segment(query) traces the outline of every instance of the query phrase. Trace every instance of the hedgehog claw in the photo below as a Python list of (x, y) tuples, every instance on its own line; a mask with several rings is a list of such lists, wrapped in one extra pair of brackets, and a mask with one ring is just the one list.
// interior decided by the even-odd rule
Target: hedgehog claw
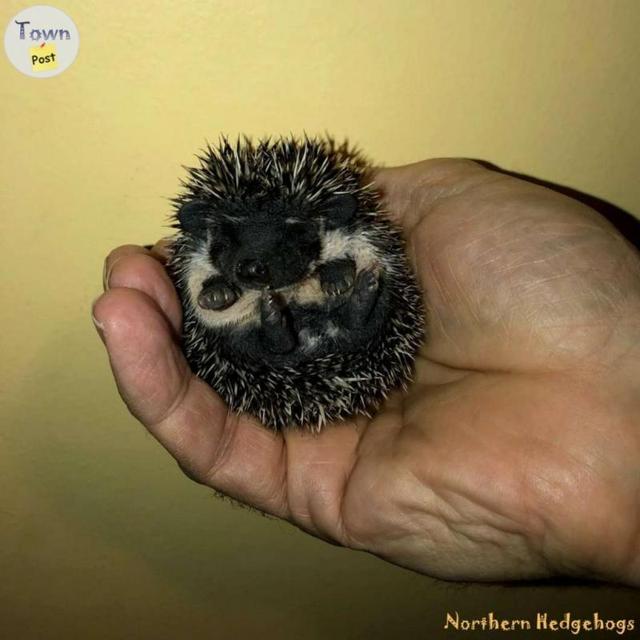
[(238, 292), (221, 278), (215, 277), (204, 282), (200, 293), (198, 297), (198, 304), (201, 308), (206, 310), (221, 311), (226, 309), (233, 305), (238, 299)]
[(288, 316), (281, 297), (270, 291), (266, 291), (261, 298), (261, 310), (262, 332), (267, 347), (274, 353), (286, 353), (291, 351), (296, 345), (296, 338), (290, 324)]
[(318, 269), (321, 287), (325, 294), (331, 297), (343, 295), (353, 287), (355, 280), (355, 262), (348, 258), (335, 260), (324, 264)]

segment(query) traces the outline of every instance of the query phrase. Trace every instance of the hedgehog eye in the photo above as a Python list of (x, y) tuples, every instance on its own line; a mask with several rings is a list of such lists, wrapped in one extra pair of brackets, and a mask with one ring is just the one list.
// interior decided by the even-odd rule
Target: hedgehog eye
[(353, 219), (358, 207), (358, 199), (352, 194), (346, 193), (333, 196), (327, 203), (326, 207), (327, 217), (327, 222), (332, 226), (337, 226), (344, 225)]
[(184, 232), (193, 234), (203, 231), (206, 227), (206, 218), (207, 204), (199, 200), (193, 200), (182, 205), (177, 213), (177, 218), (180, 227)]

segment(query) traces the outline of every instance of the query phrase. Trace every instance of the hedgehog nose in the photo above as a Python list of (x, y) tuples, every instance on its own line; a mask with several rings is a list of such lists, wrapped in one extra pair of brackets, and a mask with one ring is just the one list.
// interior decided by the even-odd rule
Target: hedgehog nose
[(241, 260), (237, 266), (237, 276), (244, 282), (249, 285), (259, 286), (268, 284), (270, 281), (270, 273), (268, 267), (261, 261), (255, 259)]

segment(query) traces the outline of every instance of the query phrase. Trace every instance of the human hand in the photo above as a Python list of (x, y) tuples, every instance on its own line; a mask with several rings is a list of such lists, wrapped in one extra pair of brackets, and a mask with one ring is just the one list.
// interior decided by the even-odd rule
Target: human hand
[(604, 219), (584, 205), (546, 189), (460, 160), (434, 160), (381, 171), (375, 177), (391, 214), (403, 227), (429, 312), (429, 337), (417, 361), (415, 380), (407, 394), (395, 393), (373, 419), (360, 418), (325, 428), (319, 435), (291, 430), (276, 435), (250, 417), (233, 415), (211, 388), (191, 373), (179, 347), (181, 312), (177, 295), (162, 265), (162, 246), (150, 251), (132, 245), (118, 248), (106, 260), (108, 291), (95, 302), (93, 314), (107, 349), (119, 392), (132, 412), (166, 448), (190, 478), (334, 543), (370, 552), (402, 566), (445, 579), (505, 580), (562, 574), (640, 584), (640, 257)]

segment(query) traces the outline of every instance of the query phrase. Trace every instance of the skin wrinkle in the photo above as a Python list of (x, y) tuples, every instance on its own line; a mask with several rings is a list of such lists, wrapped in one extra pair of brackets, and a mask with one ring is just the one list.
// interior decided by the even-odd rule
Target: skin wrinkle
[[(477, 526), (495, 527), (496, 524), (489, 525), (478, 522), (474, 523), (463, 516), (464, 511), (455, 506), (455, 499), (461, 500), (466, 503), (467, 513), (470, 505), (491, 513), (484, 507), (460, 491), (447, 487), (438, 488), (438, 483), (432, 483), (429, 487), (429, 504), (438, 506), (430, 510), (432, 515), (446, 524), (447, 528), (455, 533), (459, 533), (472, 540), (474, 540), (459, 529), (466, 524)], [(412, 468), (406, 469), (417, 485), (425, 484)], [(484, 537), (474, 539), (477, 541), (491, 543), (490, 538)], [(508, 533), (521, 533), (514, 529), (510, 530), (500, 527), (501, 531)], [(448, 494), (445, 499), (444, 494)]]
[[(511, 239), (501, 242), (499, 249), (493, 244), (491, 243), (482, 251), (475, 253), (475, 258), (478, 262), (478, 266), (482, 266), (486, 263), (479, 261), (485, 254), (495, 254), (495, 256), (491, 262), (497, 259), (504, 259), (504, 256), (501, 252), (507, 247), (513, 244), (519, 244), (523, 241), (519, 236)], [(473, 238), (468, 241), (467, 246), (469, 249), (480, 242), (480, 238)]]
[[(522, 263), (518, 265), (507, 265), (501, 269), (505, 271), (514, 269), (516, 266), (521, 267), (533, 264), (535, 261), (530, 261), (527, 263)], [(527, 289), (535, 289), (536, 285), (537, 287), (541, 281), (530, 283), (527, 285)], [(575, 274), (560, 274), (554, 278), (569, 277)], [(547, 260), (545, 259), (541, 259), (535, 262), (541, 263)], [(477, 316), (475, 313), (474, 315), (477, 320)], [(472, 242), (476, 242), (475, 238)], [(471, 305), (471, 309), (473, 309), (473, 305)], [(513, 322), (513, 315), (512, 317), (512, 324)], [(448, 260), (451, 262), (451, 259)], [(510, 311), (513, 313), (513, 310)]]
[[(546, 564), (539, 556), (533, 557), (533, 550), (525, 535), (520, 532), (514, 532), (502, 529), (503, 536), (490, 536), (492, 530), (490, 526), (470, 522), (457, 525), (450, 522), (449, 527), (450, 531), (457, 536), (468, 541), (473, 545), (480, 545), (489, 549), (485, 553), (490, 557), (503, 554), (506, 547), (512, 562), (515, 561), (525, 575), (533, 570), (533, 566), (538, 565), (541, 574), (545, 573)], [(505, 545), (505, 537), (511, 538)]]
[[(445, 339), (447, 339), (451, 346), (455, 347), (458, 352), (463, 355), (456, 342), (446, 329), (447, 324), (440, 315), (432, 309), (431, 312), (431, 331), (438, 330)], [(432, 270), (433, 282), (436, 286), (437, 290), (443, 294), (441, 295), (446, 295), (444, 286), (435, 266)], [(434, 363), (459, 369), (462, 367), (441, 360), (429, 355), (428, 359)], [(495, 371), (511, 370), (511, 368), (494, 367), (490, 370)], [(462, 368), (469, 371), (478, 370), (468, 364)], [(510, 323), (515, 324), (513, 319), (514, 309), (510, 307), (509, 311), (512, 316)], [(529, 335), (533, 335), (533, 327), (528, 327)], [(430, 288), (433, 297), (434, 288), (432, 283)], [(498, 322), (502, 321), (501, 317)], [(428, 349), (429, 345), (425, 348)]]
[[(536, 542), (539, 538), (539, 536), (548, 530), (548, 525), (544, 524), (532, 513), (527, 510), (517, 515), (521, 517), (526, 514), (526, 521), (519, 524), (516, 519), (510, 518), (505, 513), (501, 514), (497, 513), (494, 508), (483, 507), (487, 513), (494, 516), (490, 525), (486, 526), (497, 528), (504, 533), (523, 541), (523, 545), (528, 549), (531, 556), (535, 559), (537, 563), (545, 564), (545, 554), (541, 542)], [(451, 491), (450, 486), (446, 490)], [(499, 522), (495, 517), (498, 516)]]
[[(556, 250), (553, 254), (545, 257), (532, 260), (530, 259), (523, 261), (506, 265), (500, 269), (496, 269), (496, 273), (507, 273), (517, 269), (523, 270), (525, 268), (529, 268), (536, 264), (544, 264), (553, 259), (555, 260), (559, 258), (561, 254)], [(517, 237), (506, 243), (502, 243), (501, 250), (503, 250), (510, 243), (518, 243), (522, 242), (523, 238)], [(569, 275), (578, 275), (574, 272), (566, 274)], [(492, 246), (489, 251), (495, 250)], [(570, 249), (575, 252), (575, 247)]]
[(541, 277), (537, 279), (531, 281), (527, 286), (526, 282), (521, 289), (521, 293), (525, 294), (532, 290), (536, 293), (535, 289), (541, 285), (567, 278), (572, 276), (574, 274), (566, 273), (562, 273), (554, 275), (545, 277)]
[[(403, 400), (400, 404), (401, 414), (401, 424), (408, 424), (408, 419), (406, 409), (406, 401)], [(421, 486), (422, 484), (417, 477), (415, 472), (410, 466), (406, 466), (406, 471), (413, 479), (415, 481), (417, 486)], [(437, 496), (432, 486), (429, 490), (432, 498)], [(412, 505), (411, 505), (407, 513), (413, 513)], [(434, 502), (433, 499), (428, 503), (433, 506)], [(423, 501), (422, 505), (427, 502), (428, 501)], [(430, 537), (433, 539), (433, 532)], [(441, 521), (440, 524), (446, 524)], [(427, 514), (422, 514), (429, 516), (428, 512)], [(422, 528), (418, 528), (418, 530), (422, 530)]]
[(339, 504), (336, 523), (336, 531), (335, 538), (343, 544), (356, 548), (352, 543), (356, 541), (349, 535), (344, 522), (343, 511), (344, 498), (349, 481), (349, 480), (357, 463), (357, 459), (349, 467), (346, 474), (344, 474), (337, 498)]
[[(470, 431), (474, 431), (477, 430), (477, 427), (476, 427), (472, 424), (470, 428)], [(470, 497), (467, 495), (464, 496), (468, 499)], [(491, 512), (495, 513), (495, 509), (491, 511)], [(433, 486), (433, 483), (431, 483), (431, 486)], [(485, 506), (487, 505), (482, 505)]]
[(172, 419), (175, 414), (182, 406), (191, 388), (194, 378), (189, 372), (184, 371), (183, 375), (180, 376), (181, 383), (176, 392), (176, 395), (169, 407), (159, 419), (149, 422), (150, 428), (157, 429)]
[[(240, 498), (234, 496), (223, 492), (212, 484), (207, 485), (212, 487), (217, 495), (227, 500), (236, 506), (243, 508), (247, 508), (258, 513), (265, 518), (291, 519), (292, 515), (290, 511), (286, 496), (287, 489), (286, 470), (286, 466), (284, 463), (287, 453), (286, 447), (280, 446), (278, 452), (280, 472), (274, 483), (274, 491), (271, 496), (271, 500), (266, 499), (265, 504), (272, 503), (269, 508), (260, 505), (256, 502), (255, 504), (248, 504)], [(201, 480), (196, 480), (202, 484), (207, 484)]]
[[(178, 462), (181, 469), (188, 474), (191, 479), (200, 484), (207, 485), (207, 480), (206, 473), (203, 474), (202, 469), (196, 468), (199, 466), (196, 459), (199, 452), (195, 451), (191, 455), (185, 453), (183, 463)], [(177, 449), (181, 451), (189, 451), (192, 437), (187, 431), (177, 429), (175, 436), (175, 441)], [(207, 414), (191, 407), (185, 407), (185, 420), (189, 419), (194, 421), (201, 420), (205, 421), (210, 418)]]
[[(536, 509), (545, 523), (543, 530), (547, 532), (544, 542), (547, 546), (543, 550), (547, 558), (553, 556), (551, 549), (561, 547), (561, 542), (566, 535), (567, 527), (559, 524), (564, 521), (561, 512), (568, 499), (567, 488), (570, 494), (576, 494), (578, 498), (583, 493), (586, 487), (598, 487), (601, 483), (600, 474), (595, 471), (595, 465), (588, 465), (587, 470), (581, 470), (578, 477), (573, 471), (570, 475), (572, 481), (569, 485), (565, 479), (569, 476), (569, 472), (564, 473), (564, 478), (557, 479), (554, 483), (552, 478), (540, 475), (536, 469), (530, 469), (528, 474), (529, 484), (533, 489), (536, 485), (530, 481), (537, 478), (537, 495), (534, 503), (545, 507)], [(579, 469), (584, 462), (574, 455), (568, 452), (562, 452), (565, 457), (576, 463), (571, 468)], [(597, 554), (600, 537), (590, 545), (592, 552)], [(555, 508), (559, 510), (555, 517), (553, 510), (549, 512), (548, 508), (551, 497)], [(564, 462), (560, 461), (553, 466), (563, 470), (566, 466)], [(559, 558), (555, 562), (569, 561), (569, 557)], [(598, 514), (593, 513), (591, 517), (593, 526), (593, 517)], [(580, 552), (585, 553), (584, 547)]]
[(422, 389), (426, 392), (430, 388), (454, 383), (471, 374), (471, 370), (460, 368), (454, 368), (429, 358), (423, 354), (419, 353), (416, 359), (416, 373), (414, 377), (413, 387)]
[(228, 410), (225, 415), (222, 430), (222, 436), (220, 440), (211, 464), (204, 474), (207, 480), (214, 484), (216, 476), (220, 475), (228, 461), (231, 453), (234, 447), (240, 419), (240, 415)]
[[(316, 485), (312, 491), (307, 492), (309, 499), (304, 510), (296, 508), (292, 515), (297, 524), (306, 530), (311, 526), (311, 531), (317, 536), (330, 541), (336, 540), (343, 544), (358, 548), (350, 543), (357, 542), (349, 533), (342, 516), (342, 511), (346, 489), (350, 478), (358, 463), (358, 447), (355, 447), (349, 461), (341, 461), (338, 465), (341, 480), (335, 485), (327, 485), (325, 491), (320, 491)], [(335, 526), (336, 530), (333, 534), (328, 531), (322, 515), (322, 509), (327, 497), (333, 497), (336, 502), (336, 515)], [(320, 460), (314, 459), (309, 467), (310, 473), (304, 473), (301, 482), (307, 482), (309, 477), (317, 477), (318, 473), (313, 473), (317, 468), (337, 466), (335, 460)], [(347, 422), (344, 427), (357, 432), (356, 422)], [(289, 505), (300, 500), (295, 496), (289, 494)], [(317, 496), (322, 496), (322, 501), (316, 501)], [(306, 434), (298, 437), (307, 437)], [(346, 472), (343, 472), (346, 463)], [(323, 469), (321, 476), (325, 473)]]
[(279, 478), (276, 483), (277, 490), (276, 497), (277, 504), (280, 504), (280, 518), (292, 519), (293, 515), (291, 511), (290, 504), (288, 497), (289, 493), (288, 470), (289, 468), (287, 448), (282, 441), (279, 452)]
[[(625, 251), (624, 256), (617, 260), (616, 265), (609, 281), (611, 287), (617, 286), (617, 293), (621, 298), (626, 299), (629, 294), (634, 297), (638, 301), (640, 301), (640, 288), (636, 289), (635, 295), (630, 291), (623, 290), (618, 283), (626, 281), (633, 283), (635, 275), (636, 281), (640, 276), (640, 266), (637, 262), (632, 262), (633, 254), (629, 251)], [(626, 271), (629, 277), (625, 278), (622, 277)], [(636, 265), (636, 269), (632, 268)]]
[[(283, 494), (281, 482), (282, 480), (282, 474), (274, 476), (267, 474), (258, 474), (255, 480), (255, 489), (260, 497), (260, 505), (265, 504), (276, 505), (275, 512), (281, 516), (285, 507), (283, 503), (275, 501), (274, 497), (281, 498)], [(272, 440), (277, 440), (277, 435), (270, 433), (265, 434), (262, 428), (255, 424), (255, 429), (259, 430), (260, 437), (253, 439), (255, 441), (248, 441), (245, 437), (240, 438), (241, 430), (237, 429), (232, 441), (229, 445), (229, 451), (228, 460), (232, 457), (234, 450), (242, 449), (243, 454), (251, 453), (250, 457), (260, 459), (262, 453), (265, 449), (265, 440), (267, 440), (266, 448), (270, 446)], [(282, 446), (278, 446), (278, 456), (281, 457)], [(282, 445), (280, 439), (278, 444)], [(225, 465), (229, 464), (227, 459)]]
[[(351, 482), (343, 493), (340, 508), (340, 514), (343, 530), (346, 534), (350, 547), (358, 549), (366, 549), (371, 546), (371, 538), (376, 529), (372, 529), (368, 522), (373, 518), (378, 518), (381, 512), (379, 501), (386, 499), (384, 493), (376, 490), (378, 481), (378, 477), (372, 477), (365, 490), (369, 498), (366, 502), (365, 514), (364, 518), (359, 518), (361, 506), (359, 502), (354, 509), (352, 494), (349, 490)], [(366, 470), (367, 463), (370, 464), (370, 460), (364, 462), (358, 456), (353, 467), (349, 479), (355, 479), (362, 475)], [(391, 533), (385, 527), (383, 536), (386, 540)]]
[(470, 292), (467, 291), (465, 287), (462, 286), (456, 270), (453, 265), (455, 264), (455, 259), (452, 259), (452, 253), (449, 247), (447, 247), (444, 252), (445, 260), (445, 266), (447, 269), (459, 295), (458, 296), (464, 303), (471, 316), (475, 321), (478, 327), (482, 327), (482, 322), (478, 314), (475, 309), (475, 305), (471, 298)]
[[(640, 338), (636, 341), (631, 343), (619, 353), (616, 354), (608, 367), (605, 362), (602, 366), (608, 368), (610, 370), (614, 369), (616, 364), (619, 364), (620, 361), (633, 361), (634, 356), (634, 352), (638, 352), (638, 359), (639, 361), (638, 370), (639, 375), (635, 376), (635, 379), (640, 381)], [(639, 334), (640, 332), (640, 323), (636, 328)], [(640, 393), (638, 393), (638, 398), (640, 398)], [(640, 317), (640, 310), (639, 312), (638, 311)]]
[[(441, 520), (445, 522), (450, 529), (455, 529), (456, 525), (463, 525), (465, 520), (462, 516), (462, 511), (454, 506), (452, 496), (465, 501), (467, 505), (472, 504), (488, 513), (493, 513), (494, 516), (498, 515), (492, 510), (487, 508), (487, 505), (481, 505), (475, 498), (463, 493), (459, 490), (455, 490), (452, 486), (448, 486), (438, 489), (438, 482), (429, 482), (429, 494), (432, 499), (421, 502), (425, 503), (434, 504), (433, 498), (438, 498), (439, 509), (431, 509), (434, 515), (440, 517)], [(411, 475), (418, 486), (425, 486), (424, 480), (417, 475), (414, 469), (408, 467), (407, 471)], [(521, 536), (523, 534), (515, 529), (508, 529), (500, 527), (502, 531), (509, 533), (516, 533)], [(476, 431), (474, 425), (470, 425), (469, 431)], [(443, 497), (444, 492), (448, 494), (448, 498)], [(455, 516), (458, 515), (458, 523), (456, 523)], [(490, 526), (497, 526), (495, 523)]]
[(292, 513), (294, 519), (301, 528), (313, 532), (320, 537), (325, 537), (320, 534), (321, 527), (314, 517), (314, 513), (315, 511), (313, 498), (317, 498), (319, 493), (317, 487), (314, 487), (314, 490), (308, 494), (310, 501), (306, 504), (297, 506)]
[[(577, 548), (568, 553), (563, 550), (567, 548), (567, 540), (571, 537), (579, 538), (582, 534), (580, 525), (575, 523), (563, 521), (559, 519), (547, 518), (545, 523), (547, 535), (545, 540), (546, 544), (544, 548), (545, 555), (551, 564), (561, 568), (564, 574), (577, 576), (584, 575), (589, 566), (591, 575), (599, 579), (604, 579), (605, 572), (601, 572), (598, 567), (600, 554), (602, 554), (601, 539), (595, 540), (589, 545), (582, 544)], [(606, 531), (606, 521), (602, 523), (600, 518), (594, 518), (588, 523), (591, 528), (599, 525), (602, 534)], [(610, 550), (607, 550), (608, 556), (608, 562), (613, 564)]]
[[(430, 308), (431, 332), (434, 328), (433, 323), (435, 320), (438, 324), (438, 329), (443, 337), (457, 350), (463, 356), (462, 350), (453, 338), (448, 332), (446, 327), (446, 323), (438, 312)], [(449, 296), (438, 271), (435, 264), (431, 263), (431, 257), (427, 256), (428, 266), (432, 277), (430, 280), (432, 295), (434, 290), (433, 285), (434, 283), (440, 296), (445, 303)], [(425, 349), (429, 349), (428, 342)]]
[[(508, 218), (502, 221), (497, 222), (490, 226), (485, 230), (479, 232), (476, 237), (472, 239), (467, 243), (467, 247), (469, 247), (474, 243), (481, 243), (485, 241), (489, 238), (499, 237), (502, 230), (507, 228), (516, 226), (518, 230), (518, 233), (525, 233), (527, 222), (530, 222), (533, 227), (533, 220), (522, 219), (517, 223), (513, 220)], [(500, 244), (502, 249), (511, 242), (517, 242), (521, 239), (517, 234), (511, 241), (503, 242)]]
[[(109, 336), (112, 332), (127, 333), (129, 320), (126, 318), (111, 319), (109, 323), (103, 323), (103, 333), (108, 346), (109, 340)], [(119, 390), (124, 401), (136, 416), (136, 412), (132, 406), (133, 400), (125, 390), (118, 385)], [(136, 363), (136, 367), (145, 367), (145, 358), (150, 359), (150, 355), (145, 353), (141, 356), (141, 360)], [(159, 310), (154, 300), (153, 300), (143, 293), (148, 300), (148, 302)], [(107, 295), (113, 295), (117, 290), (117, 288)], [(147, 368), (150, 370), (154, 368), (150, 364)], [(166, 325), (169, 329), (169, 324), (167, 321)], [(141, 375), (140, 378), (142, 379), (145, 377)]]
[[(217, 485), (220, 479), (227, 477), (224, 481), (227, 485), (234, 477), (233, 468), (227, 471), (227, 467), (232, 460), (239, 436), (240, 428), (240, 422), (247, 418), (227, 411), (222, 430), (222, 443), (216, 451), (214, 457), (214, 462), (203, 475), (205, 480), (202, 484)], [(281, 518), (287, 518), (291, 516), (285, 496), (286, 486), (285, 468), (281, 466), (281, 471), (278, 477), (273, 478), (273, 483), (256, 482), (254, 486), (256, 490), (260, 489), (260, 500), (249, 506), (267, 517), (275, 516)], [(233, 481), (222, 493), (224, 497), (241, 506), (246, 506), (237, 487)], [(277, 454), (281, 461), (286, 452), (285, 447), (281, 446)], [(261, 495), (266, 487), (266, 496)], [(260, 478), (258, 480), (263, 481), (268, 478)], [(270, 504), (270, 508), (265, 507)]]
[[(434, 535), (434, 530), (425, 526), (425, 518), (435, 523), (439, 529), (446, 529), (447, 535), (439, 542), (442, 542), (452, 535), (458, 539), (458, 544), (462, 541), (466, 544), (487, 546), (494, 549), (510, 548), (499, 536), (505, 536), (518, 539), (523, 541), (523, 545), (530, 553), (528, 560), (524, 559), (524, 563), (531, 567), (532, 561), (530, 546), (526, 544), (525, 535), (517, 526), (508, 527), (506, 522), (498, 524), (495, 511), (489, 510), (475, 502), (472, 498), (449, 487), (438, 489), (437, 484), (432, 484), (430, 488), (430, 500), (422, 500), (422, 504), (428, 503), (431, 507), (428, 512), (421, 512), (410, 520), (412, 530), (420, 532), (430, 531), (429, 538), (432, 544), (437, 539)], [(481, 509), (485, 514), (494, 516), (491, 523), (479, 522), (474, 523), (469, 518), (462, 515), (466, 509), (468, 514), (470, 505), (477, 509)], [(461, 509), (455, 507), (456, 500), (462, 500), (465, 504), (465, 508)], [(414, 504), (409, 504), (405, 511), (409, 513), (415, 513)], [(423, 484), (410, 468), (409, 470), (417, 484)], [(520, 558), (522, 553), (518, 552), (516, 557)], [(478, 514), (474, 513), (472, 517), (477, 518)], [(448, 494), (447, 498), (443, 497), (444, 493)], [(481, 530), (474, 534), (476, 528)]]
[[(554, 370), (567, 370), (568, 366), (575, 370), (578, 364), (582, 370), (591, 369), (593, 363), (597, 366), (601, 366), (602, 361), (598, 362), (594, 357), (606, 351), (608, 341), (612, 340), (615, 332), (615, 327), (609, 326), (606, 336), (600, 335), (592, 348), (587, 350), (586, 345), (581, 348), (581, 353), (576, 352), (575, 348), (577, 331), (581, 329), (592, 330), (596, 327), (606, 327), (606, 323), (586, 323), (579, 325), (564, 322), (551, 324), (542, 327), (543, 331), (538, 331), (538, 336), (546, 333), (548, 337), (546, 341), (551, 353), (557, 356), (563, 355), (572, 358), (562, 368), (559, 364)], [(552, 328), (556, 335), (554, 339), (550, 338)], [(561, 329), (566, 331), (557, 331)]]
[[(421, 494), (420, 507), (416, 510), (416, 503), (413, 492), (407, 491), (407, 482), (401, 477), (403, 473), (407, 476), (411, 474), (410, 469), (400, 469), (400, 476), (396, 481), (404, 490), (398, 494), (399, 500), (392, 503), (391, 494), (382, 492), (371, 499), (369, 506), (371, 512), (369, 519), (382, 524), (385, 538), (399, 539), (404, 535), (411, 535), (413, 531), (418, 530), (425, 533), (428, 540), (432, 541), (436, 533), (434, 529), (422, 526), (425, 517), (434, 521), (436, 528), (446, 529), (446, 523), (436, 517), (432, 512), (432, 502), (428, 499), (431, 493), (428, 489)], [(385, 514), (393, 514), (393, 518), (385, 517)], [(421, 524), (417, 527), (413, 526), (416, 521)]]

